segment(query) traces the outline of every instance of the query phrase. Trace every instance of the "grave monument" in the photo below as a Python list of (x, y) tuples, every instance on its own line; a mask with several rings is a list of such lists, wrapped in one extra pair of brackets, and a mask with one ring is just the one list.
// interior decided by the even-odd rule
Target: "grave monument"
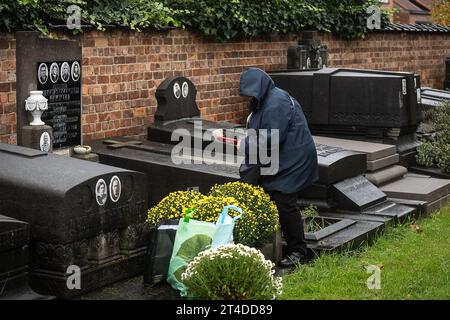
[[(141, 173), (74, 159), (19, 146), (0, 144), (0, 188), (2, 192), (0, 204), (0, 212), (7, 212), (9, 216), (27, 222), (31, 232), (30, 245), (30, 286), (38, 293), (65, 298), (75, 296), (102, 286), (142, 273), (146, 247), (145, 242), (146, 235), (147, 195), (145, 176)], [(81, 288), (68, 288), (67, 282), (73, 272), (80, 272), (81, 280)]]
[[(21, 31), (16, 33), (17, 44), (16, 54), (17, 76), (17, 88), (16, 92), (17, 112), (18, 144), (31, 147), (42, 140), (41, 145), (46, 144), (45, 139), (51, 137), (51, 147), (57, 152), (68, 154), (72, 151), (68, 148), (82, 143), (81, 126), (81, 66), (82, 51), (77, 41), (67, 40), (57, 40), (42, 37), (39, 32), (29, 31)], [(29, 127), (30, 118), (25, 109), (25, 101), (33, 91), (40, 91), (47, 101), (48, 109), (42, 114), (42, 121), (52, 129), (35, 126)], [(47, 152), (53, 149), (40, 149)]]
[(408, 165), (414, 162), (415, 149), (418, 145), (415, 133), (422, 118), (420, 104), (420, 77), (412, 73), (333, 68), (325, 68), (320, 70), (271, 72), (270, 75), (277, 86), (287, 91), (299, 101), (307, 119), (312, 133), (318, 135), (390, 144), (396, 145), (400, 156), (400, 162)]

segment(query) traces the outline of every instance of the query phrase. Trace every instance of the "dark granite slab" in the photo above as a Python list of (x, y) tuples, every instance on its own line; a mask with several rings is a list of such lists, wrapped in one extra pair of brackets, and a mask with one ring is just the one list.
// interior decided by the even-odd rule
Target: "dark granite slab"
[(368, 180), (362, 176), (358, 176), (353, 178), (347, 179), (334, 184), (335, 192), (335, 199), (337, 204), (337, 208), (340, 209), (359, 212), (371, 206), (386, 200), (386, 194), (385, 194)]

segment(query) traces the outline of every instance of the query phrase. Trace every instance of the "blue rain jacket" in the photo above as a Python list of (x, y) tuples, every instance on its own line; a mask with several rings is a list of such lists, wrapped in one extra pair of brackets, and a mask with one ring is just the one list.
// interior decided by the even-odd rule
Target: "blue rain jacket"
[[(293, 193), (302, 190), (318, 180), (318, 164), (316, 148), (304, 115), (299, 103), (285, 91), (276, 87), (271, 77), (259, 68), (250, 68), (241, 73), (240, 84), (240, 96), (255, 97), (258, 101), (257, 107), (248, 120), (247, 128), (256, 130), (259, 135), (259, 147), (267, 149), (269, 154), (279, 147), (279, 167), (277, 171), (273, 171), (270, 175), (262, 175), (261, 180), (263, 188), (269, 191), (279, 191), (285, 193)], [(244, 142), (245, 162), (249, 165), (249, 151), (252, 143), (257, 145), (256, 139), (247, 136)], [(276, 136), (271, 133), (269, 129), (278, 129), (279, 143), (275, 144)], [(267, 139), (266, 146), (261, 144), (262, 139)], [(267, 134), (258, 130), (260, 129), (268, 129)], [(270, 147), (273, 139), (275, 143)]]

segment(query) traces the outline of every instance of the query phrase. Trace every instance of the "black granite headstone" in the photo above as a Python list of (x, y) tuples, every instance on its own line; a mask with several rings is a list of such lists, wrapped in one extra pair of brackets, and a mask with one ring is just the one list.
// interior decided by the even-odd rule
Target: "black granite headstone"
[(201, 148), (213, 141), (212, 135), (204, 136), (207, 130), (222, 128), (229, 129), (239, 127), (239, 125), (223, 122), (217, 122), (205, 120), (200, 118), (200, 113), (196, 101), (196, 95), (197, 91), (195, 85), (188, 79), (184, 77), (173, 77), (163, 81), (157, 89), (156, 96), (158, 104), (155, 116), (155, 122), (148, 127), (148, 139), (152, 141), (171, 144), (175, 144), (179, 141), (172, 141), (172, 134), (177, 131), (178, 136), (190, 139), (193, 146), (198, 144)]
[[(145, 222), (147, 214), (146, 198), (147, 194), (145, 176), (140, 173), (42, 152), (37, 150), (10, 145), (0, 144), (0, 186), (1, 192), (0, 211), (6, 212), (13, 217), (30, 223), (31, 233), (31, 270), (30, 274), (31, 286), (36, 292), (61, 297), (70, 297), (142, 272), (145, 252)], [(80, 290), (69, 290), (66, 284), (68, 277), (67, 270), (70, 265), (75, 265), (81, 269), (81, 279), (82, 285)]]
[[(54, 135), (54, 148), (59, 148), (77, 144), (81, 144), (81, 70), (82, 50), (78, 41), (52, 39), (43, 37), (39, 32), (29, 31), (18, 31), (16, 35), (17, 42), (16, 46), (17, 84), (16, 96), (17, 106), (17, 127), (21, 128), (29, 123), (28, 115), (24, 107), (25, 100), (29, 95), (31, 90), (44, 90), (44, 96), (48, 98), (49, 108), (43, 115), (42, 120), (48, 125), (52, 126)], [(22, 145), (22, 132), (18, 129), (18, 144)]]
[[(74, 61), (40, 61), (36, 64), (37, 72), (37, 89), (43, 91), (43, 95), (48, 99), (48, 109), (42, 116), (42, 120), (53, 128), (53, 144), (54, 148), (59, 148), (72, 146), (81, 144), (81, 63), (78, 59)], [(48, 70), (48, 76), (43, 76), (46, 70)]]
[[(149, 192), (147, 196), (149, 209), (155, 205), (171, 192), (190, 189), (194, 188), (203, 193), (207, 193), (213, 185), (238, 180), (239, 178), (238, 166), (229, 166), (222, 164), (206, 164), (202, 161), (201, 157), (186, 159), (186, 163), (174, 163), (172, 156), (173, 145), (159, 143), (148, 141), (137, 141), (121, 138), (116, 138), (107, 140), (93, 141), (90, 144), (94, 152), (98, 154), (101, 163), (120, 167), (145, 173), (147, 177), (147, 183), (149, 187)], [(200, 160), (199, 163), (193, 163), (194, 159)]]
[(418, 102), (418, 88), (420, 91), (420, 77), (411, 73), (348, 69), (340, 69), (327, 68), (316, 71), (298, 71), (272, 72), (270, 75), (278, 87), (286, 90), (297, 99), (305, 110), (313, 110), (307, 118), (310, 125), (319, 125), (383, 127), (400, 127), (417, 125), (421, 120), (420, 99)]
[(158, 104), (158, 108), (155, 114), (155, 120), (160, 121), (167, 121), (200, 116), (200, 112), (196, 103), (196, 98), (197, 90), (191, 81), (184, 77), (174, 77), (164, 80), (156, 90), (156, 97)]

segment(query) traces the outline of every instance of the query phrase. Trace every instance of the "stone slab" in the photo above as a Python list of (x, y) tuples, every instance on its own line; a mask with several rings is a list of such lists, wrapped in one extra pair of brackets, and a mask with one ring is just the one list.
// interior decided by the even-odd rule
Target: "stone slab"
[(319, 241), (307, 241), (308, 250), (314, 255), (318, 253), (325, 252), (345, 250), (353, 250), (366, 243), (371, 243), (375, 238), (384, 228), (384, 223), (377, 221), (355, 221), (355, 223), (350, 226)]
[(406, 174), (407, 174), (409, 170), (402, 166), (395, 165), (387, 168), (383, 168), (383, 169), (372, 172), (369, 172), (364, 175), (368, 180), (377, 186), (380, 186), (384, 184), (401, 178)]
[(91, 292), (79, 296), (74, 298), (76, 300), (181, 300), (181, 298), (178, 291), (174, 290), (168, 283), (162, 283), (154, 286), (144, 285), (142, 276), (137, 276), (117, 282), (113, 284)]
[(319, 167), (319, 184), (329, 185), (345, 179), (357, 176), (367, 171), (367, 159), (365, 154), (347, 150), (337, 147), (333, 147), (321, 144), (316, 144)]
[(334, 138), (319, 136), (313, 136), (314, 141), (317, 143), (332, 146), (363, 153), (367, 154), (367, 160), (372, 161), (391, 156), (396, 153), (396, 146), (377, 143), (366, 142), (362, 141)]
[(87, 269), (81, 270), (82, 280), (82, 284), (80, 289), (71, 290), (67, 288), (67, 282), (69, 275), (64, 272), (52, 272), (47, 270), (33, 269), (30, 275), (30, 287), (38, 293), (56, 296), (63, 299), (73, 298), (89, 292), (134, 276), (142, 274), (144, 264), (145, 252), (145, 247), (143, 251), (129, 256), (122, 256), (121, 259), (115, 260), (105, 264), (97, 266), (93, 266)]
[(384, 192), (391, 198), (400, 198), (411, 200), (417, 200), (421, 201), (432, 202), (440, 198), (447, 196), (450, 192), (450, 180), (433, 178), (428, 176), (422, 176), (414, 174), (407, 174), (401, 179), (384, 185), (380, 188)]
[(442, 169), (430, 167), (417, 166), (413, 166), (409, 168), (410, 173), (411, 172), (417, 173), (419, 174), (426, 175), (438, 178), (445, 179), (450, 179), (450, 173), (446, 173), (441, 170)]
[(448, 204), (450, 203), (450, 195), (448, 195), (431, 202), (429, 202), (403, 199), (389, 198), (388, 199), (397, 203), (415, 207), (417, 208), (420, 214), (420, 216), (428, 216), (440, 210)]
[(347, 179), (334, 184), (333, 185), (335, 189), (335, 200), (337, 204), (337, 208), (340, 209), (354, 211), (358, 212), (371, 206), (386, 200), (386, 194), (384, 193), (369, 181), (362, 176)]
[[(141, 141), (139, 145), (122, 145), (120, 148), (120, 143), (112, 144), (106, 144), (101, 140), (89, 142), (95, 153), (99, 154), (101, 163), (117, 166), (145, 173), (149, 191), (147, 195), (149, 209), (155, 205), (171, 192), (195, 188), (203, 193), (207, 193), (213, 185), (233, 181), (239, 180), (239, 166), (237, 163), (233, 165), (217, 164), (206, 164), (201, 161), (201, 149), (200, 156), (199, 163), (195, 163), (193, 157), (180, 158), (174, 157), (180, 161), (185, 160), (185, 162), (179, 163), (174, 163), (171, 154), (174, 145), (163, 144), (150, 141)], [(117, 142), (128, 142), (131, 140), (124, 138), (113, 138)]]
[(372, 172), (381, 169), (385, 168), (398, 163), (399, 161), (399, 154), (396, 153), (396, 154), (383, 158), (371, 161), (368, 161), (367, 166), (368, 171)]
[[(311, 241), (319, 241), (323, 239), (331, 236), (336, 233), (341, 231), (346, 228), (348, 228), (357, 223), (353, 220), (347, 219), (338, 219), (328, 218), (328, 220), (332, 220), (333, 222), (332, 224), (326, 227), (315, 232), (305, 232), (305, 239)], [(321, 219), (324, 217), (319, 217), (317, 218)]]
[(26, 126), (22, 127), (22, 144), (23, 146), (43, 151), (48, 152), (53, 152), (53, 131), (52, 127), (45, 125), (40, 126)]

